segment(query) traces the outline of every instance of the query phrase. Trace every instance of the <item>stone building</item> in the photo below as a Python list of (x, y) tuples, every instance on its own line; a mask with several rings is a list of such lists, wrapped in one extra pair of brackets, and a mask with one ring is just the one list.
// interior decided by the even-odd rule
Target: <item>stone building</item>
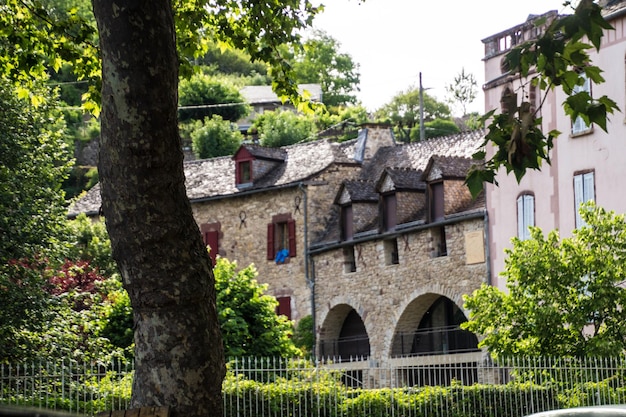
[[(480, 357), (475, 336), (459, 329), (459, 324), (465, 320), (462, 297), (488, 281), (484, 227), (486, 219), (484, 195), (473, 201), (464, 182), (465, 176), (472, 163), (471, 157), (483, 139), (481, 130), (409, 144), (396, 144), (389, 126), (363, 125), (356, 140), (340, 143), (323, 140), (274, 149), (245, 143), (233, 156), (185, 162), (187, 193), (198, 225), (212, 256), (224, 256), (244, 267), (253, 263), (259, 272), (258, 281), (269, 284), (267, 292), (279, 300), (278, 312), (296, 321), (308, 315), (313, 315), (317, 339), (316, 352), (318, 356), (356, 363), (363, 359), (382, 365), (428, 356), (434, 360), (442, 355), (455, 354), (462, 362), (475, 361)], [(71, 209), (70, 217), (82, 212), (97, 216), (99, 205), (99, 189), (95, 187)]]

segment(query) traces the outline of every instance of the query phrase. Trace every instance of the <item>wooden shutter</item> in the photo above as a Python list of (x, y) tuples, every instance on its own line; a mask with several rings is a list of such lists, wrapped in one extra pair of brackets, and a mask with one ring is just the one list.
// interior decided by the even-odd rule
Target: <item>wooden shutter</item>
[(388, 194), (383, 196), (383, 225), (385, 231), (393, 230), (397, 223), (397, 200), (395, 192), (394, 194)]
[(219, 232), (216, 230), (212, 230), (210, 231), (205, 231), (203, 235), (204, 235), (204, 241), (205, 245), (209, 246), (210, 250), (209, 255), (212, 261), (212, 265), (215, 265), (216, 261), (216, 257), (219, 251)]
[(291, 219), (287, 221), (288, 231), (289, 254), (290, 257), (295, 257), (296, 255), (296, 233), (295, 220)]
[(275, 255), (274, 242), (274, 232), (275, 230), (274, 223), (269, 223), (267, 226), (267, 259), (270, 260), (274, 260)]
[(431, 202), (430, 206), (431, 210), (431, 221), (443, 220), (444, 216), (444, 191), (443, 182), (432, 183), (430, 187), (431, 189)]
[(276, 309), (276, 311), (277, 315), (281, 315), (286, 316), (288, 320), (291, 320), (291, 297), (287, 296), (285, 297), (277, 297), (278, 305)]
[(341, 206), (341, 218), (342, 222), (341, 226), (342, 240), (351, 240), (353, 237), (353, 210), (352, 205)]

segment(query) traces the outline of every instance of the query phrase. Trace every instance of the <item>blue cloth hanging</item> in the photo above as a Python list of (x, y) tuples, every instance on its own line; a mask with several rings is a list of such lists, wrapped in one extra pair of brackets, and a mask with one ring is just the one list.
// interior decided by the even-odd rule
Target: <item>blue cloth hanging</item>
[(284, 263), (286, 259), (287, 259), (289, 255), (289, 251), (286, 249), (280, 249), (276, 254), (275, 261), (277, 264), (282, 263)]

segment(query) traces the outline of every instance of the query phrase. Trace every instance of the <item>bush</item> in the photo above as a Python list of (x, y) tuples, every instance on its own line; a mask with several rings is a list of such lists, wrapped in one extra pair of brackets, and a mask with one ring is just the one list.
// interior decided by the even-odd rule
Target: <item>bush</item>
[(261, 145), (269, 147), (278, 147), (291, 145), (297, 143), (314, 139), (317, 132), (315, 122), (312, 117), (296, 114), (290, 111), (270, 111), (258, 116), (254, 122), (253, 127), (258, 133)]
[(205, 118), (203, 123), (196, 122), (189, 127), (193, 153), (198, 158), (203, 159), (231, 155), (239, 148), (243, 139), (242, 135), (229, 121), (223, 120), (221, 116), (217, 115), (212, 115), (214, 116)]

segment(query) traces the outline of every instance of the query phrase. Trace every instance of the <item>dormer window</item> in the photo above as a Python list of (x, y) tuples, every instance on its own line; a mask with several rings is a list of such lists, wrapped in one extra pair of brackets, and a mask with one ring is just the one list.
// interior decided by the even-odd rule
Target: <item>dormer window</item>
[(241, 185), (248, 184), (252, 182), (252, 160), (245, 160), (243, 161), (238, 161), (237, 166), (237, 175), (236, 184)]
[(434, 182), (429, 184), (430, 194), (430, 221), (433, 222), (443, 220), (445, 212), (444, 209), (444, 187), (443, 181)]
[(341, 230), (341, 240), (345, 241), (353, 238), (354, 231), (353, 222), (353, 208), (351, 204), (340, 206), (341, 217), (340, 224)]
[(239, 189), (243, 188), (250, 187), (262, 178), (267, 176), (271, 171), (276, 169), (286, 162), (287, 153), (284, 149), (276, 148), (265, 148), (257, 145), (249, 144), (243, 144), (235, 153), (233, 157), (235, 164), (235, 184)]
[(397, 197), (395, 193), (383, 194), (381, 208), (382, 212), (382, 221), (383, 231), (389, 231), (394, 230), (397, 224)]

